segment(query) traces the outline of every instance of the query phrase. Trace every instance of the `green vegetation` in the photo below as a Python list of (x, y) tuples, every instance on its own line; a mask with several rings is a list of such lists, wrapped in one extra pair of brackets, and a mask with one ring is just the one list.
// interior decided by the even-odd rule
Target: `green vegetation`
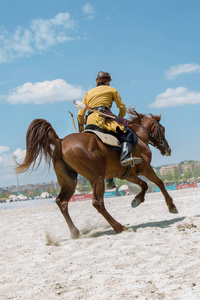
[(0, 192), (0, 199), (4, 199), (8, 198), (9, 194), (6, 192)]

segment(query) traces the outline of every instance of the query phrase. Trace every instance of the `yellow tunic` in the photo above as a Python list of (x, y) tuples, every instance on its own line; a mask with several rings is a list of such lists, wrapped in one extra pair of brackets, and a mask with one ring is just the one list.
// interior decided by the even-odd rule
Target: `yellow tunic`
[[(105, 85), (100, 85), (88, 91), (84, 97), (82, 101), (82, 103), (91, 108), (93, 108), (105, 105), (106, 107), (111, 108), (113, 102), (115, 102), (117, 107), (119, 108), (119, 116), (123, 118), (125, 116), (126, 112), (126, 107), (122, 101), (120, 96), (117, 90), (113, 87), (112, 87)], [(88, 116), (86, 125), (91, 124), (95, 125), (106, 131), (112, 131), (117, 132), (116, 129), (118, 127), (123, 131), (125, 131), (124, 126), (120, 124), (120, 125), (116, 122), (109, 119), (106, 119), (102, 117), (97, 113), (94, 112)], [(78, 120), (80, 127), (80, 129), (84, 121), (85, 110), (79, 110), (78, 115)]]

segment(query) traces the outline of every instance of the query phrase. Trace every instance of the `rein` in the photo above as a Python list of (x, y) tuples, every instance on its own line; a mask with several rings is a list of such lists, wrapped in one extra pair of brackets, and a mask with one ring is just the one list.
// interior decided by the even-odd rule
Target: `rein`
[[(157, 126), (157, 129), (156, 134), (151, 133), (148, 129), (141, 125), (137, 124), (135, 124), (133, 123), (134, 126), (136, 126), (140, 127), (144, 129), (148, 132), (150, 137), (148, 142), (146, 142), (136, 133), (137, 136), (147, 145), (149, 144), (158, 149), (163, 146), (166, 141), (161, 138), (160, 130), (158, 122), (154, 119), (153, 119), (155, 122)], [(158, 145), (154, 145), (156, 144), (151, 141), (151, 140), (155, 139), (158, 143)], [(158, 134), (158, 139), (156, 135)]]

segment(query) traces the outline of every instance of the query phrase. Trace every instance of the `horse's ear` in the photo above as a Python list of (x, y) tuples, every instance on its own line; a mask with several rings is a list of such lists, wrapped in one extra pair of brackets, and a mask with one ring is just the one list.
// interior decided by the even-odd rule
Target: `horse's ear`
[(157, 116), (159, 115), (154, 115), (150, 114), (152, 118), (153, 118), (158, 122), (160, 122), (161, 118), (161, 115)]

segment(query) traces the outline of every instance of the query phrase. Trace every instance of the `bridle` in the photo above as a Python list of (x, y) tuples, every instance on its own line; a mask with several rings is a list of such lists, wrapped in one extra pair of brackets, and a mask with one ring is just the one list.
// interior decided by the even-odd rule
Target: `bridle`
[[(134, 126), (137, 126), (142, 128), (146, 130), (149, 134), (149, 141), (146, 143), (142, 138), (137, 135), (144, 143), (148, 145), (149, 144), (153, 146), (158, 149), (159, 149), (159, 148), (164, 146), (165, 142), (167, 142), (165, 138), (163, 139), (161, 136), (161, 131), (159, 126), (159, 122), (157, 122), (157, 120), (153, 118), (154, 122), (155, 120), (156, 125), (156, 129), (157, 129), (155, 134), (154, 134), (148, 130), (148, 129), (141, 125), (133, 123)], [(152, 141), (155, 140), (156, 140), (157, 144), (154, 144), (156, 143)], [(158, 134), (158, 138), (157, 136)]]

